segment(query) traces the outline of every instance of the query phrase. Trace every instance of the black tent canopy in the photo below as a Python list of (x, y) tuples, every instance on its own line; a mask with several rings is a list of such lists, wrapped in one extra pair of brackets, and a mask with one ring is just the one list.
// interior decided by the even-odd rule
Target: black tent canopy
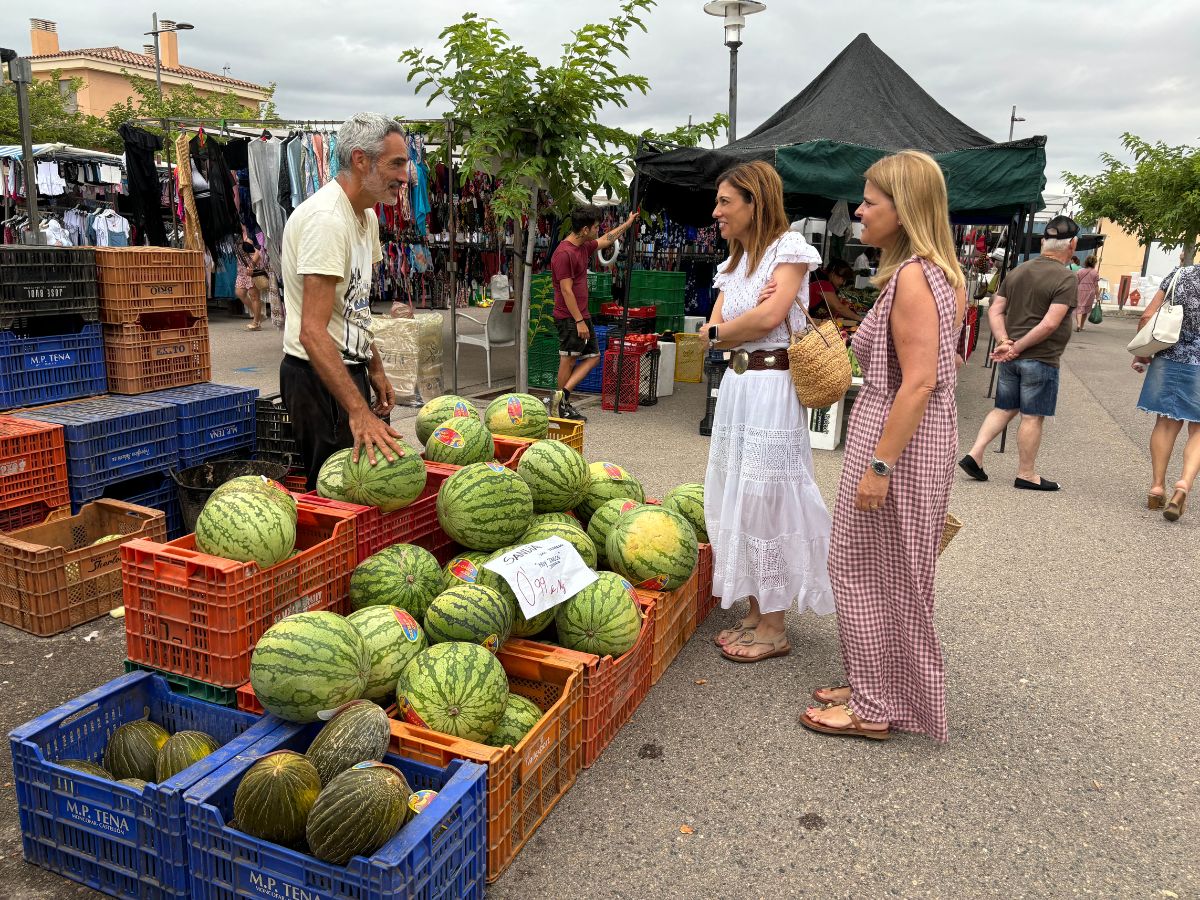
[(720, 149), (651, 147), (636, 158), (643, 206), (664, 210), (677, 220), (698, 224), (709, 222), (716, 177), (730, 165), (758, 159), (773, 164), (783, 179), (788, 209), (793, 214), (826, 218), (834, 201), (858, 202), (862, 198), (863, 173), (877, 158), (902, 149), (920, 149), (933, 155), (946, 173), (952, 214), (963, 222), (1008, 221), (1018, 210), (1043, 207), (1041, 193), (1045, 185), (1045, 136), (1004, 143), (995, 143), (948, 112), (864, 33), (851, 42), (811, 83), (749, 135)]

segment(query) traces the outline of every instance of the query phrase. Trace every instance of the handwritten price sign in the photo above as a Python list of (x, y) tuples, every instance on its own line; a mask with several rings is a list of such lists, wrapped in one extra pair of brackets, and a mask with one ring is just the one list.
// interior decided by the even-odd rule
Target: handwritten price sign
[(504, 578), (514, 592), (526, 620), (563, 602), (597, 580), (598, 576), (584, 562), (574, 547), (562, 537), (551, 537), (514, 548), (500, 557), (483, 565)]

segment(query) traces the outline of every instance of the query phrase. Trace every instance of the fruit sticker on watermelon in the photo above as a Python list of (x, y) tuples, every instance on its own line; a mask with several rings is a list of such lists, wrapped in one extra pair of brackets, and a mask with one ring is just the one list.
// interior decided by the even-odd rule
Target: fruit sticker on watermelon
[(618, 466), (614, 464), (605, 462), (601, 464), (605, 473), (607, 473), (612, 479), (621, 479), (626, 477), (626, 473)]
[(432, 439), (444, 445), (453, 449), (462, 449), (465, 445), (465, 441), (459, 432), (451, 428), (443, 426), (438, 428), (432, 436)]
[(448, 567), (451, 574), (457, 579), (466, 583), (473, 584), (477, 582), (479, 575), (479, 571), (475, 564), (469, 559), (464, 557), (458, 557), (450, 562)]
[(400, 625), (404, 636), (409, 642), (417, 642), (421, 635), (421, 631), (416, 621), (406, 610), (396, 607), (394, 611), (395, 618)]
[(524, 422), (524, 413), (522, 401), (517, 396), (509, 396), (507, 404), (507, 410), (509, 421), (516, 426), (521, 426)]
[(409, 724), (425, 728), (429, 727), (416, 712), (411, 702), (404, 695), (397, 695), (397, 707), (400, 717)]
[(479, 415), (463, 400), (458, 400), (453, 407), (453, 413), (452, 417), (470, 417)]

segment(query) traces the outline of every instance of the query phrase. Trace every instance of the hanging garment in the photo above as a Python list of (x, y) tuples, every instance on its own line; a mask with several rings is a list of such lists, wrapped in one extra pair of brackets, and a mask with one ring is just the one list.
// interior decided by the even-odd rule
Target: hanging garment
[(285, 213), (278, 201), (279, 166), (280, 162), (279, 154), (280, 144), (272, 140), (255, 140), (248, 146), (250, 194), (254, 215), (265, 236), (270, 257), (276, 260), (282, 259), (282, 238), (285, 221)]
[(286, 147), (288, 159), (288, 173), (290, 181), (291, 197), (291, 205), (293, 210), (301, 204), (306, 197), (304, 189), (304, 156), (303, 137), (302, 133), (297, 133), (289, 141)]
[(66, 192), (66, 183), (59, 172), (57, 164), (52, 161), (38, 161), (36, 165), (36, 180), (38, 193), (48, 196), (58, 196)]
[(178, 181), (178, 195), (184, 229), (184, 248), (192, 250), (204, 250), (205, 246), (199, 223), (199, 215), (193, 193), (189, 152), (189, 141), (186, 133), (180, 133), (176, 139), (176, 159), (182, 162), (175, 167)]
[(232, 176), (224, 158), (222, 144), (212, 136), (201, 133), (189, 141), (189, 155), (202, 176), (207, 180), (211, 192), (206, 201), (197, 195), (196, 202), (200, 227), (206, 245), (215, 250), (223, 245), (230, 244), (242, 232), (233, 195), (234, 185)]
[(287, 146), (294, 136), (289, 136), (283, 140), (278, 149), (278, 181), (276, 191), (277, 201), (283, 211), (285, 220), (290, 216), (294, 209), (291, 197), (290, 161), (287, 151)]
[(133, 203), (132, 210), (133, 220), (145, 236), (148, 243), (154, 246), (168, 246), (161, 213), (161, 195), (154, 153), (162, 149), (163, 143), (160, 137), (124, 122), (118, 129), (123, 142), (129, 183), (129, 195)]
[(337, 176), (340, 169), (340, 165), (337, 156), (337, 138), (336, 134), (330, 134), (328, 141), (329, 171), (329, 179), (331, 180)]

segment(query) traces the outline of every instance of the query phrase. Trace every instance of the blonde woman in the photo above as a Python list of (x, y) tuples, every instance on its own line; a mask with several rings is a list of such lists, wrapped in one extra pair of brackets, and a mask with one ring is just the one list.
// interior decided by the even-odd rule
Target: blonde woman
[(881, 159), (867, 171), (863, 204), (857, 209), (865, 242), (883, 250), (876, 282), (883, 291), (855, 336), (852, 346), (866, 379), (852, 410), (833, 522), (829, 566), (837, 605), (839, 638), (848, 684), (813, 691), (821, 707), (809, 707), (801, 716), (801, 725), (820, 733), (880, 740), (890, 737), (893, 729), (922, 733), (942, 742), (947, 738), (943, 659), (933, 620), (936, 557), (947, 510), (958, 444), (956, 400), (956, 346), (965, 306), (964, 278), (956, 260), (943, 175), (932, 157), (912, 150)]
[(719, 267), (714, 283), (720, 291), (704, 333), (717, 347), (734, 351), (730, 368), (723, 377), (715, 413), (705, 487), (705, 516), (715, 553), (714, 592), (726, 610), (736, 601), (747, 598), (750, 608), (739, 624), (720, 633), (715, 640), (725, 657), (736, 662), (755, 662), (790, 653), (784, 621), (786, 611), (797, 606), (824, 614), (833, 611), (833, 597), (827, 571), (830, 518), (814, 479), (806, 416), (792, 385), (786, 352), (791, 330), (804, 330), (806, 321), (797, 300), (807, 304), (809, 272), (821, 259), (800, 233), (789, 231), (780, 177), (769, 164), (756, 162), (736, 165), (718, 178), (714, 218), (730, 249), (730, 258)]

